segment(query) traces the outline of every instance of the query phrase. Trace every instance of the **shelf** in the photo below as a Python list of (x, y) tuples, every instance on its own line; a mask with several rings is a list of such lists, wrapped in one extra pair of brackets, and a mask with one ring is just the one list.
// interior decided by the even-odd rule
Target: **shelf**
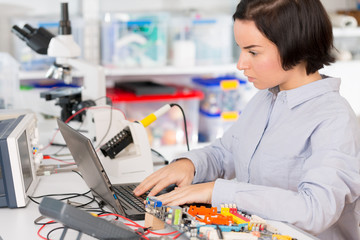
[(168, 66), (164, 67), (142, 68), (105, 68), (105, 72), (107, 76), (128, 76), (151, 75), (191, 75), (219, 73), (233, 73), (238, 71), (235, 64), (230, 64), (226, 65), (221, 65), (205, 66), (183, 67), (178, 67)]
[(352, 28), (348, 27), (350, 28), (333, 28), (333, 31), (334, 37), (360, 37), (360, 27)]
[[(183, 67), (178, 67), (168, 66), (164, 67), (142, 68), (111, 68), (105, 67), (105, 74), (107, 77), (116, 76), (141, 76), (148, 75), (152, 76), (159, 75), (193, 75), (214, 74), (218, 74), (237, 73), (240, 71), (236, 68), (236, 64), (219, 65), (205, 66)], [(32, 79), (40, 79), (45, 78), (46, 71), (32, 71), (28, 72), (24, 71), (20, 71), (19, 75), (19, 79), (23, 80)]]

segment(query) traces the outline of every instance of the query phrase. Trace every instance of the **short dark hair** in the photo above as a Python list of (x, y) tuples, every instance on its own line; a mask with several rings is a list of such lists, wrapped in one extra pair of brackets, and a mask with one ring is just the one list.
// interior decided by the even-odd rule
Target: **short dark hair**
[(233, 20), (250, 20), (254, 21), (258, 29), (271, 41), (277, 46), (281, 58), (283, 70), (288, 70), (302, 62), (306, 62), (306, 70), (308, 75), (317, 71), (327, 65), (335, 61), (331, 53), (333, 48), (333, 37), (332, 26), (328, 14), (319, 0), (241, 0), (233, 16)]

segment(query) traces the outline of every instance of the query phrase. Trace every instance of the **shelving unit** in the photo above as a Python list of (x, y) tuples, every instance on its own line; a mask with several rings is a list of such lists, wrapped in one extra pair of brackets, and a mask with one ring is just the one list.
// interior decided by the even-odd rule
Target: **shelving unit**
[(157, 68), (140, 68), (128, 69), (110, 68), (106, 68), (105, 71), (107, 76), (115, 76), (119, 75), (124, 76), (128, 76), (151, 75), (190, 75), (211, 74), (215, 74), (213, 73), (222, 74), (231, 73), (240, 71), (236, 69), (236, 64), (229, 64), (227, 65), (218, 65), (204, 66), (182, 67), (177, 67), (169, 66)]
[(348, 27), (350, 28), (335, 28), (333, 29), (333, 33), (335, 38), (340, 37), (360, 37), (360, 27), (352, 28)]
[[(120, 76), (147, 76), (178, 75), (200, 75), (219, 74), (223, 74), (234, 73), (241, 74), (237, 68), (235, 63), (232, 64), (222, 65), (200, 66), (186, 67), (176, 67), (170, 66), (151, 68), (105, 68), (105, 73), (107, 77)], [(30, 72), (22, 71), (19, 73), (19, 77), (21, 80), (34, 79), (40, 79), (45, 78), (46, 71), (32, 71)]]

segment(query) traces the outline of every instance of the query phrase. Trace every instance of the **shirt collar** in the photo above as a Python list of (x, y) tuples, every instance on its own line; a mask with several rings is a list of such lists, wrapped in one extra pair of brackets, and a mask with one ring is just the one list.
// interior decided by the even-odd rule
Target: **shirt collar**
[(279, 87), (277, 86), (269, 89), (270, 92), (276, 95), (281, 94), (287, 103), (288, 107), (291, 109), (309, 100), (329, 92), (339, 92), (341, 80), (339, 78), (335, 78), (324, 76), (322, 75), (323, 79), (310, 83), (294, 89), (282, 91), (280, 93)]

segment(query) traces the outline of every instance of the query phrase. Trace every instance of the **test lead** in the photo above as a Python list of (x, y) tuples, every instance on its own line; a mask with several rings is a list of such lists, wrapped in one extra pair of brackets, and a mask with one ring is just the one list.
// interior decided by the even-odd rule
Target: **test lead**
[(171, 109), (171, 105), (169, 104), (165, 104), (164, 106), (157, 110), (153, 113), (150, 114), (139, 122), (145, 127), (149, 126), (150, 124), (156, 120), (161, 116)]

